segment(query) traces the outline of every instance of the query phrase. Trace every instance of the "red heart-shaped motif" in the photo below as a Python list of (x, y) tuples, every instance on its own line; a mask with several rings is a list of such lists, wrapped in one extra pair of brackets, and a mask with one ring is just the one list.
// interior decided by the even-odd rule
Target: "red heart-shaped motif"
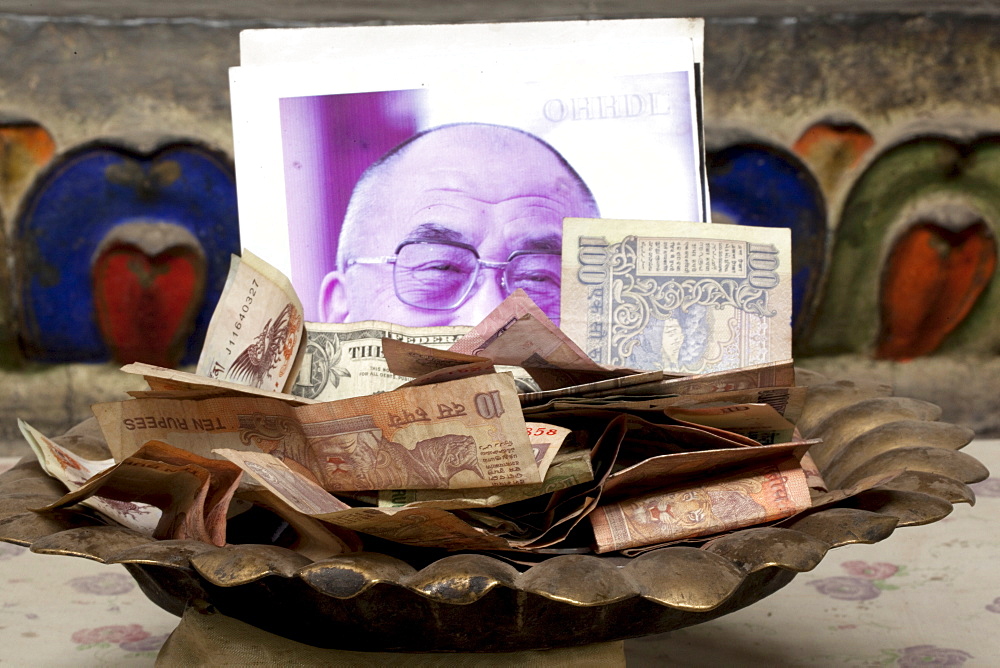
[(138, 247), (125, 243), (115, 243), (102, 250), (93, 264), (92, 280), (96, 314), (100, 330), (116, 361), (124, 364), (138, 361), (165, 367), (173, 367), (181, 358), (204, 292), (205, 270), (203, 255), (181, 245), (173, 247), (151, 257)]
[(966, 316), (991, 280), (997, 264), (997, 244), (986, 224), (979, 221), (956, 232), (930, 222), (912, 225), (893, 247), (884, 271), (881, 295), (881, 327), (876, 354), (881, 359), (906, 360), (933, 352)]

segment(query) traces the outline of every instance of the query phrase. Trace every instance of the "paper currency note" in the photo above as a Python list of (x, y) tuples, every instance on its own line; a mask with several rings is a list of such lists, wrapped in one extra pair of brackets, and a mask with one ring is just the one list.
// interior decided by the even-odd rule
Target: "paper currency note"
[(648, 387), (652, 384), (661, 382), (664, 377), (663, 371), (651, 371), (612, 378), (549, 390), (542, 390), (530, 392), (522, 392), (519, 397), (523, 406), (533, 406), (562, 397), (586, 397), (598, 393), (611, 392), (634, 386)]
[[(471, 329), (467, 326), (407, 327), (380, 321), (363, 321), (352, 323), (306, 323), (306, 337), (301, 358), (302, 363), (291, 392), (307, 401), (329, 401), (378, 393), (395, 389), (412, 380), (409, 376), (398, 375), (390, 371), (382, 344), (383, 338), (445, 351)], [(497, 370), (513, 373), (519, 392), (530, 392), (538, 390), (538, 386), (524, 370), (518, 367), (498, 366)]]
[(724, 477), (654, 492), (600, 506), (589, 515), (595, 538), (596, 552), (600, 553), (708, 535), (785, 518), (810, 507), (810, 495), (803, 472), (794, 457), (754, 469), (740, 471)]
[(493, 360), (444, 350), (439, 350), (416, 344), (407, 343), (386, 337), (383, 341), (383, 351), (390, 369), (394, 373), (412, 378), (403, 386), (412, 386), (425, 385), (496, 372)]
[(276, 458), (266, 454), (220, 449), (218, 453), (236, 464), (291, 508), (310, 517), (396, 542), (413, 545), (449, 549), (509, 549), (509, 541), (469, 524), (448, 511), (434, 508), (351, 508), (315, 483), (291, 470)]
[(544, 391), (635, 374), (631, 370), (606, 368), (593, 361), (551, 321), (523, 290), (519, 289), (509, 296), (480, 323), (451, 347), (449, 351), (490, 358), (497, 364), (518, 366), (525, 369)]
[(780, 415), (772, 406), (764, 403), (754, 403), (708, 407), (682, 407), (676, 406), (665, 408), (664, 412), (667, 416), (680, 421), (721, 429), (746, 436), (764, 445), (792, 441), (795, 425)]
[(809, 487), (813, 492), (822, 493), (828, 492), (829, 488), (811, 455), (807, 452), (802, 458), (801, 465)]
[[(683, 443), (682, 450), (645, 458), (620, 470), (609, 476), (604, 487), (604, 493), (608, 499), (635, 495), (673, 486), (687, 479), (703, 476), (714, 471), (745, 469), (781, 460), (792, 459), (798, 464), (804, 454), (817, 441), (798, 441), (769, 445), (744, 445), (735, 441), (728, 445), (722, 435), (705, 432), (699, 434), (687, 427), (675, 425), (641, 425), (636, 418), (632, 418), (635, 433), (644, 429), (654, 435), (657, 431), (674, 438), (675, 442)], [(643, 434), (630, 434), (629, 439), (642, 447)], [(704, 450), (682, 451), (700, 444), (705, 446)], [(633, 447), (633, 443), (624, 443), (621, 450)], [(625, 465), (628, 461), (622, 456), (617, 464)]]
[(224, 397), (201, 400), (139, 399), (94, 405), (93, 410), (117, 461), (137, 451), (147, 440), (156, 439), (209, 458), (217, 448), (265, 451), (309, 471), (329, 490), (365, 490), (413, 488), (467, 488), (541, 482), (512, 379), (508, 374), (492, 374), (435, 385), (407, 388), (364, 397), (294, 407), (284, 401), (259, 397)]
[(790, 231), (785, 229), (669, 222), (566, 218), (563, 225), (561, 325), (566, 334), (599, 364), (642, 369), (703, 373), (784, 360), (791, 357), (791, 262)]
[[(54, 442), (22, 420), (18, 420), (18, 426), (42, 467), (49, 475), (58, 479), (71, 491), (79, 489), (91, 478), (115, 465), (114, 459), (92, 460), (83, 458)], [(161, 517), (160, 509), (150, 504), (121, 501), (92, 495), (81, 502), (97, 510), (115, 522), (146, 535), (152, 535)]]
[(163, 512), (152, 536), (159, 539), (192, 539), (221, 546), (225, 544), (227, 512), (241, 477), (242, 471), (230, 462), (204, 458), (158, 441), (150, 441), (133, 455), (93, 477), (81, 486), (40, 510), (52, 510), (68, 506), (96, 496), (127, 503), (146, 503), (157, 506)]
[(526, 422), (526, 433), (531, 444), (535, 462), (538, 467), (540, 476), (544, 480), (547, 471), (572, 430), (563, 427), (542, 423)]
[(751, 388), (696, 395), (680, 395), (659, 401), (662, 407), (673, 406), (693, 408), (702, 408), (750, 403), (760, 403), (769, 405), (779, 414), (794, 425), (801, 415), (806, 401), (807, 387), (771, 387)]
[(630, 385), (616, 389), (587, 393), (589, 397), (629, 396), (698, 395), (710, 395), (714, 393), (735, 391), (756, 388), (776, 388), (794, 385), (795, 371), (791, 359), (778, 362), (762, 364), (722, 371), (679, 377), (666, 378), (661, 381), (646, 384)]
[(413, 378), (422, 377), (443, 370), (470, 365), (480, 366), (488, 366), (492, 372), (493, 361), (487, 358), (459, 353), (448, 350), (442, 350), (387, 337), (382, 340), (383, 352), (390, 370), (397, 375)]
[(326, 490), (465, 488), (537, 483), (541, 481), (512, 378), (509, 374), (488, 374), (434, 385), (403, 388), (380, 394), (298, 407), (294, 410), (319, 464), (317, 474)]
[(295, 358), (302, 338), (303, 326), (302, 306), (288, 278), (245, 249), (240, 257), (234, 257), (224, 290), (209, 325), (196, 374), (278, 392), (286, 391), (293, 381)]
[(123, 372), (142, 375), (151, 389), (147, 391), (138, 391), (130, 392), (131, 396), (186, 399), (205, 398), (212, 396), (251, 396), (272, 399), (279, 399), (293, 405), (316, 402), (315, 400), (289, 394), (264, 390), (224, 380), (220, 380), (186, 372), (140, 363), (132, 363), (121, 367)]
[(542, 483), (535, 485), (529, 485), (459, 490), (390, 490), (380, 491), (377, 500), (379, 507), (431, 507), (447, 510), (467, 508), (488, 508), (532, 498), (594, 480), (594, 474), (589, 450), (580, 447), (568, 450), (560, 450), (548, 470)]
[[(572, 430), (550, 424), (526, 422), (526, 430), (542, 482), (534, 485), (520, 485), (474, 490), (384, 490), (379, 492), (377, 504), (381, 507), (399, 507), (418, 501), (444, 501), (439, 507), (448, 509), (455, 508), (497, 505), (542, 494), (562, 487), (555, 487), (548, 474)], [(562, 481), (582, 473), (578, 465), (572, 472), (566, 470), (562, 471)], [(589, 456), (585, 456), (585, 469), (590, 471)], [(457, 499), (461, 505), (453, 505)], [(468, 505), (463, 502), (472, 500)]]
[(653, 411), (660, 412), (671, 407), (696, 408), (722, 407), (753, 403), (766, 404), (794, 425), (801, 414), (805, 402), (807, 389), (803, 387), (775, 387), (771, 388), (757, 388), (702, 394), (689, 394), (644, 398), (640, 396), (580, 397), (561, 397), (548, 402), (523, 408), (524, 415), (528, 416), (555, 410), (590, 407), (625, 411), (640, 414)]
[[(532, 508), (519, 510), (518, 517), (529, 511), (525, 528), (514, 535), (504, 534), (517, 526), (507, 517), (489, 513), (490, 506), (521, 501), (531, 502), (537, 485), (491, 488), (479, 493), (475, 490), (440, 490), (427, 493), (440, 498), (425, 498), (423, 492), (405, 492), (415, 497), (405, 506), (397, 507), (388, 498), (384, 507), (342, 509), (339, 501), (328, 494), (315, 482), (297, 474), (275, 458), (262, 453), (229, 451), (219, 453), (235, 462), (257, 461), (259, 467), (241, 466), (262, 484), (283, 497), (288, 504), (321, 520), (402, 543), (449, 549), (536, 549), (558, 543), (597, 503), (600, 485), (610, 472), (619, 443), (626, 430), (623, 420), (618, 420), (614, 435), (606, 433), (592, 449), (580, 443), (565, 452), (561, 449), (550, 469), (542, 488), (551, 482), (555, 487), (541, 493), (552, 493), (551, 499)], [(513, 491), (529, 493), (526, 498), (508, 496)], [(448, 509), (465, 508), (460, 517)]]
[(420, 328), (402, 326), (376, 320), (342, 324), (322, 323), (307, 323), (302, 365), (291, 389), (291, 393), (310, 399), (326, 401), (367, 395), (396, 389), (411, 378), (390, 372), (383, 350), (382, 339), (389, 338), (445, 351), (471, 329), (464, 326), (451, 326)]

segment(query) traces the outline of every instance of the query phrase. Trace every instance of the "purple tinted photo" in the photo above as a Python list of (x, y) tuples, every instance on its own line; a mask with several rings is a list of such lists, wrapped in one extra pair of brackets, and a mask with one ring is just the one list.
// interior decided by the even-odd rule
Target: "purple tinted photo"
[(294, 255), (292, 278), (310, 321), (333, 322), (384, 320), (411, 326), (474, 325), (486, 316), (503, 298), (518, 288), (524, 289), (553, 320), (559, 317), (561, 226), (563, 217), (598, 217), (600, 212), (589, 188), (562, 155), (542, 139), (519, 128), (483, 123), (456, 123), (420, 130), (423, 91), (395, 91), (281, 99), (281, 106), (289, 235)]

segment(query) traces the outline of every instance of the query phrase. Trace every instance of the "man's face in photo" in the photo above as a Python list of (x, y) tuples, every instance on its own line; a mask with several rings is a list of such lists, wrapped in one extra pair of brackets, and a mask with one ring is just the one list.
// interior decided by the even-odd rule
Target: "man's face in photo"
[(320, 312), (328, 323), (380, 320), (411, 326), (476, 325), (517, 287), (523, 288), (558, 323), (562, 218), (567, 217), (597, 217), (597, 209), (584, 185), (551, 148), (529, 135), (510, 128), (484, 125), (458, 125), (439, 128), (415, 139), (369, 173), (355, 191), (341, 235), (337, 269), (326, 276), (320, 291)]

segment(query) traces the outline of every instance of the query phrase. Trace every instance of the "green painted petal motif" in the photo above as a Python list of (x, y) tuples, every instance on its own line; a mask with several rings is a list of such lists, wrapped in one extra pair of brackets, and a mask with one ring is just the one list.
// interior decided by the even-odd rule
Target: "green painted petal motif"
[[(976, 222), (984, 224), (995, 239), (1000, 236), (1000, 136), (983, 136), (967, 143), (941, 136), (921, 136), (893, 146), (871, 163), (849, 193), (835, 235), (830, 266), (810, 334), (803, 342), (803, 354), (826, 355), (845, 353), (871, 354), (875, 350), (880, 332), (880, 298), (888, 249), (914, 224), (927, 224), (957, 232)], [(980, 353), (995, 351), (1000, 343), (1000, 272), (995, 271), (964, 320), (949, 331), (937, 351)]]

